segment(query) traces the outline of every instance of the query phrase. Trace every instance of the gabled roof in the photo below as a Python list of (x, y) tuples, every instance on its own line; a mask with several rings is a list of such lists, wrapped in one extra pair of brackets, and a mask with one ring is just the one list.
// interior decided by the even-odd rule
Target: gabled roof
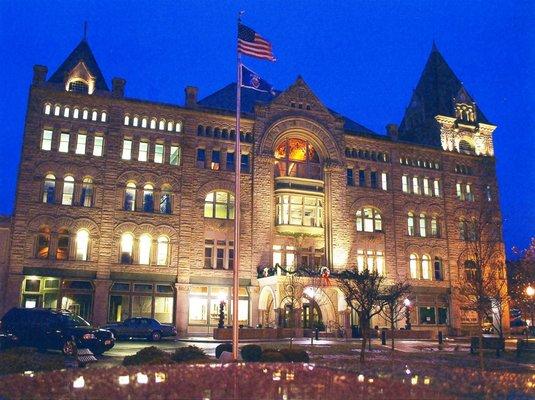
[[(231, 83), (197, 102), (200, 107), (231, 112), (236, 112), (236, 83)], [(244, 87), (241, 93), (241, 106), (242, 112), (252, 114), (254, 113), (254, 106), (257, 102), (266, 104), (271, 102), (283, 92), (279, 90), (274, 90), (274, 94), (258, 91), (250, 88)], [(344, 129), (350, 133), (359, 134), (359, 133), (376, 135), (373, 131), (354, 121), (329, 109), (332, 114), (344, 120)]]
[[(418, 83), (399, 127), (399, 135), (400, 139), (431, 145), (440, 146), (440, 129), (438, 124), (435, 120), (436, 115), (454, 116), (454, 100), (460, 92), (463, 85), (447, 63), (433, 42), (433, 47)], [(489, 123), (477, 105), (477, 122)]]
[(58, 83), (64, 83), (65, 74), (68, 73), (77, 66), (80, 61), (84, 61), (83, 62), (89, 71), (95, 78), (95, 86), (97, 90), (102, 90), (109, 91), (109, 88), (92, 52), (87, 41), (83, 39), (48, 80), (49, 82)]

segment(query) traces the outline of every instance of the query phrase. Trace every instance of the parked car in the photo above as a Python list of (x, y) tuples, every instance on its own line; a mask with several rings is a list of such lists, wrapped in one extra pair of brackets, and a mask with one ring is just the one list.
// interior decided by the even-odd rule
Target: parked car
[(17, 345), (35, 347), (41, 350), (51, 349), (60, 350), (67, 355), (73, 355), (77, 348), (88, 348), (95, 354), (99, 355), (112, 348), (115, 343), (115, 338), (109, 330), (95, 328), (82, 318), (67, 311), (50, 309), (35, 308), (31, 309), (23, 308), (13, 308), (4, 315), (0, 322), (0, 332), (6, 335), (14, 335), (17, 339)]
[(104, 326), (105, 329), (109, 329), (114, 335), (118, 339), (141, 338), (145, 338), (152, 341), (158, 341), (165, 337), (177, 336), (177, 331), (175, 326), (171, 324), (164, 324), (152, 318), (134, 317), (121, 322), (109, 324)]
[(510, 333), (513, 334), (521, 335), (525, 335), (526, 333), (535, 334), (535, 327), (531, 326), (528, 327), (527, 322), (519, 319), (512, 322), (511, 321), (510, 329)]

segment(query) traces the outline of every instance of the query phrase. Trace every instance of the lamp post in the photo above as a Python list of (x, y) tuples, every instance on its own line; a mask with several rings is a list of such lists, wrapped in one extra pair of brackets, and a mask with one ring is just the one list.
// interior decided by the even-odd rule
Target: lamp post
[(530, 321), (530, 326), (526, 326), (526, 333), (529, 338), (529, 333), (530, 327), (531, 325), (531, 329), (534, 325), (534, 319), (533, 304), (533, 300), (535, 293), (535, 288), (533, 288), (530, 284), (526, 289), (526, 293), (529, 298)]
[(406, 320), (405, 329), (407, 330), (411, 330), (410, 315), (410, 311), (411, 301), (407, 298), (406, 298), (403, 303), (405, 307), (405, 316)]

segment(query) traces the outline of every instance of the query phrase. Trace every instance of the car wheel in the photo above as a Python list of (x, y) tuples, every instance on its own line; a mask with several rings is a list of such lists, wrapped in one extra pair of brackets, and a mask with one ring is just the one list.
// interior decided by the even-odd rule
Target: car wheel
[(154, 331), (151, 333), (150, 340), (153, 341), (160, 341), (162, 336), (161, 337), (161, 333), (158, 331)]
[(65, 341), (62, 348), (62, 352), (64, 355), (71, 356), (75, 355), (76, 351), (76, 343), (72, 340), (69, 339)]

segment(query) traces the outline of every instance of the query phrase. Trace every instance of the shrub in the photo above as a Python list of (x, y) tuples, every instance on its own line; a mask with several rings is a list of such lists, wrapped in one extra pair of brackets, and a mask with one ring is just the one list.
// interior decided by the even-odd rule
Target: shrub
[(262, 354), (262, 349), (260, 346), (253, 344), (249, 344), (242, 347), (241, 352), (242, 359), (247, 362), (257, 362), (261, 360)]
[(216, 358), (219, 359), (223, 351), (232, 352), (232, 344), (229, 342), (224, 342), (226, 343), (219, 344), (216, 348), (215, 350)]
[(39, 352), (34, 348), (16, 347), (0, 352), (0, 375), (16, 373), (21, 373), (28, 370), (35, 371), (48, 371), (61, 369), (65, 368), (65, 361), (64, 356), (59, 354), (43, 353)]
[(287, 362), (309, 362), (310, 360), (308, 353), (306, 351), (297, 349), (283, 348), (285, 349), (280, 349), (279, 351)]
[(285, 358), (284, 357), (280, 352), (276, 350), (269, 349), (262, 352), (261, 361), (264, 362), (285, 362)]
[(183, 347), (176, 349), (172, 356), (172, 360), (178, 363), (185, 362), (202, 360), (207, 359), (207, 356), (203, 350), (196, 346), (191, 345), (189, 346)]
[(154, 346), (150, 346), (142, 349), (135, 354), (130, 356), (126, 356), (123, 361), (123, 366), (148, 364), (153, 365), (164, 364), (168, 364), (172, 363), (170, 354)]

